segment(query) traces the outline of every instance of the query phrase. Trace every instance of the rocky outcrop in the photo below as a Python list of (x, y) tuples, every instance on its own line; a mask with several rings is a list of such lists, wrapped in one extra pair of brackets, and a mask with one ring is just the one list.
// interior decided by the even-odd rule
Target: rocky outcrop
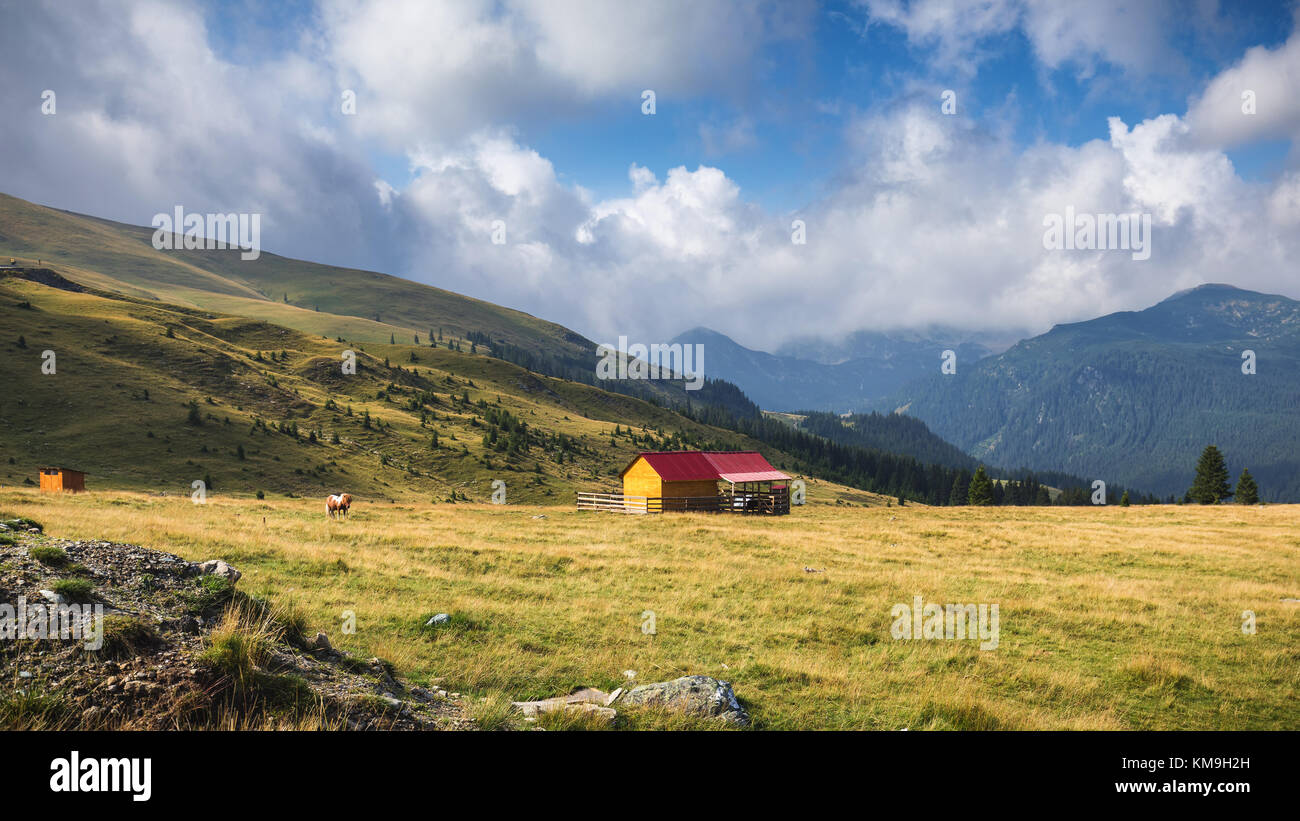
[(242, 574), (220, 558), (198, 563), (137, 545), (49, 538), (24, 522), (8, 522), (6, 533), (16, 536), (12, 544), (0, 542), (0, 605), (0, 619), (22, 611), (30, 623), (35, 606), (52, 610), (66, 603), (56, 590), (91, 590), (80, 598), (101, 610), (102, 643), (96, 647), (91, 636), (45, 638), (27, 635), (0, 643), (0, 692), (0, 702), (37, 698), (45, 708), (39, 716), (0, 711), (0, 729), (158, 729), (222, 727), (309, 726), (344, 729), (473, 729), (465, 704), (444, 690), (407, 686), (381, 659), (362, 660), (334, 647), (324, 632), (298, 635), (285, 625), (273, 635), (273, 646), (239, 682), (214, 661), (214, 637), (229, 607), (248, 608), (259, 620), (277, 618), (274, 606), (245, 596), (234, 587)]
[(730, 683), (709, 676), (693, 675), (668, 681), (634, 687), (619, 699), (619, 704), (661, 708), (704, 717), (714, 717), (738, 726), (749, 726), (750, 717), (735, 695)]
[(613, 724), (618, 717), (613, 705), (659, 709), (710, 719), (716, 719), (738, 727), (749, 727), (750, 717), (736, 697), (730, 684), (709, 676), (697, 675), (635, 687), (630, 690), (619, 688), (610, 693), (591, 687), (579, 688), (566, 695), (538, 701), (512, 703), (512, 707), (530, 720), (543, 713), (566, 711), (598, 714)]

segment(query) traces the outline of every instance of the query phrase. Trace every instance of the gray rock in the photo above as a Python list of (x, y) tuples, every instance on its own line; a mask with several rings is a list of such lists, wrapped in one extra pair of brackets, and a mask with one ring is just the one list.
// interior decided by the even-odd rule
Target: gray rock
[(432, 617), (426, 624), (426, 626), (432, 626), (444, 624), (449, 622), (450, 618), (449, 614), (441, 613)]
[(50, 590), (42, 589), (38, 591), (40, 595), (48, 601), (55, 604), (61, 604), (65, 603), (65, 599), (60, 595)]
[(228, 579), (232, 584), (236, 583), (242, 576), (240, 572), (222, 560), (217, 560), (213, 559), (200, 563), (198, 567), (200, 573), (215, 575)]
[(663, 708), (706, 717), (717, 717), (729, 723), (741, 726), (749, 726), (750, 717), (736, 697), (730, 683), (708, 676), (697, 675), (679, 678), (674, 680), (635, 687), (621, 697), (621, 704)]
[(318, 632), (314, 638), (308, 641), (308, 646), (315, 651), (328, 652), (332, 651), (332, 646), (326, 634), (322, 632)]

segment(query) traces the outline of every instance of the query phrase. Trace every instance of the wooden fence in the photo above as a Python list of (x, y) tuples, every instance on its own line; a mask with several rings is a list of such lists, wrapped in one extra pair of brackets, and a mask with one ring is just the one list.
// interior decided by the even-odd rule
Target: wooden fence
[(691, 497), (652, 497), (615, 494), (579, 492), (577, 496), (577, 509), (588, 510), (641, 514), (671, 512), (722, 512), (784, 515), (790, 513), (790, 504), (788, 488), (775, 488), (770, 491), (728, 491), (715, 496)]

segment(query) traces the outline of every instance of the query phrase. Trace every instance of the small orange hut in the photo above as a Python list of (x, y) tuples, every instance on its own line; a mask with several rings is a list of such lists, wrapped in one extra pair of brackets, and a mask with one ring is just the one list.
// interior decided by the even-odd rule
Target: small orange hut
[(85, 492), (84, 472), (64, 468), (46, 467), (40, 469), (40, 491), (45, 492), (58, 492), (62, 491), (77, 492)]

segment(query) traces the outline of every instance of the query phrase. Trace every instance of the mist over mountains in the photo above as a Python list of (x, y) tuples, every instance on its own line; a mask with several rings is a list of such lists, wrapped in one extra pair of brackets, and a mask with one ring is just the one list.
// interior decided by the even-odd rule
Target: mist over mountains
[[(937, 435), (989, 465), (1067, 472), (1182, 498), (1199, 452), (1207, 444), (1217, 444), (1225, 453), (1234, 478), (1246, 467), (1260, 482), (1263, 500), (1300, 499), (1300, 302), (1285, 296), (1260, 293), (1222, 284), (1209, 284), (1178, 292), (1146, 310), (1118, 312), (1087, 321), (1060, 325), (998, 351), (992, 338), (967, 341), (919, 332), (910, 336), (863, 332), (839, 343), (800, 340), (771, 354), (744, 348), (721, 334), (697, 327), (677, 339), (706, 344), (709, 375), (734, 382), (765, 410), (896, 411), (919, 418)], [(940, 373), (941, 351), (956, 351), (956, 373)], [(1254, 374), (1248, 371), (1247, 352), (1253, 352)]]
[(939, 366), (942, 351), (954, 349), (961, 360), (973, 362), (1001, 348), (984, 339), (961, 338), (955, 331), (883, 333), (861, 331), (841, 340), (803, 338), (786, 343), (773, 353), (746, 348), (722, 333), (699, 326), (676, 336), (672, 343), (704, 344), (707, 374), (738, 384), (753, 401), (766, 410), (789, 411), (815, 410), (842, 413), (873, 409), (878, 401)]

